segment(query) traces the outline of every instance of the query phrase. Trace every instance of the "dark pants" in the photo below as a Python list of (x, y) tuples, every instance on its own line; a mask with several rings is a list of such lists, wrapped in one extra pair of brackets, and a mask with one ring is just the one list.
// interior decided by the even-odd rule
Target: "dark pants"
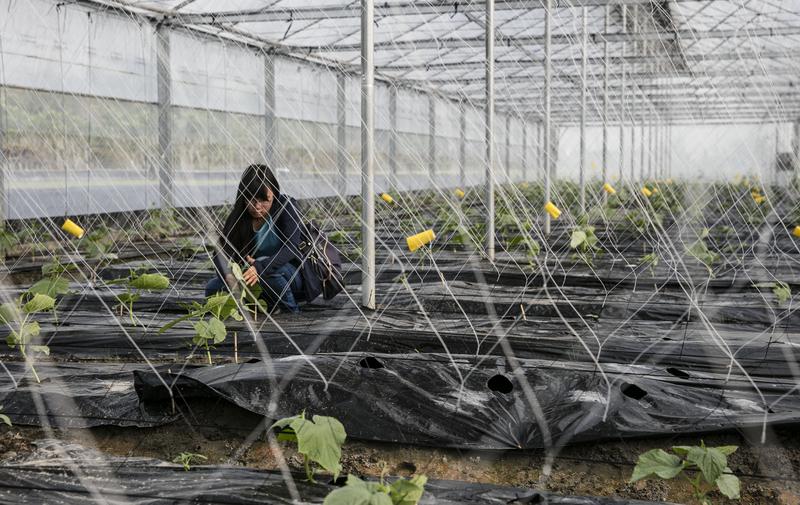
[[(294, 265), (287, 263), (276, 271), (261, 278), (262, 296), (269, 303), (270, 309), (277, 304), (283, 309), (293, 313), (300, 313), (298, 302), (305, 299), (301, 274)], [(207, 283), (205, 291), (206, 297), (225, 290), (226, 286), (224, 281), (220, 277), (216, 276)]]

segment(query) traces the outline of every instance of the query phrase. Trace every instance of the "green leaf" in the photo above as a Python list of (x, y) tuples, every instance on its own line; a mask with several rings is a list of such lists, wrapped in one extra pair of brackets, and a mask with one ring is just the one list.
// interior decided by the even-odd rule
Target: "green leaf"
[(586, 242), (587, 236), (586, 232), (579, 229), (577, 229), (572, 232), (570, 243), (570, 248), (575, 249), (585, 242)]
[(379, 484), (362, 481), (353, 475), (349, 475), (346, 485), (329, 493), (324, 500), (323, 505), (393, 505), (392, 500), (388, 494), (382, 490)]
[(731, 499), (740, 499), (740, 480), (734, 475), (726, 472), (716, 479), (716, 486), (722, 494)]
[(55, 303), (55, 299), (47, 295), (38, 293), (33, 296), (34, 297), (23, 306), (23, 311), (28, 314), (33, 313), (37, 313), (53, 309)]
[(7, 415), (3, 414), (0, 414), (0, 421), (1, 421), (9, 426), (13, 426), (12, 425), (10, 418)]
[(130, 280), (129, 285), (137, 289), (144, 290), (163, 290), (169, 288), (169, 279), (163, 275), (155, 273), (157, 274), (142, 274)]
[(390, 486), (390, 496), (394, 505), (417, 505), (424, 492), (424, 487), (427, 482), (427, 477), (424, 475), (417, 475), (408, 480), (400, 478)]
[(213, 339), (214, 344), (219, 344), (223, 342), (226, 338), (227, 330), (225, 324), (219, 319), (213, 316), (209, 321), (208, 330)]
[(36, 321), (32, 321), (27, 323), (22, 327), (20, 329), (17, 343), (22, 344), (28, 344), (32, 338), (38, 336), (40, 333), (40, 324)]
[(61, 277), (48, 277), (40, 280), (31, 286), (28, 291), (29, 295), (41, 294), (53, 297), (67, 293), (69, 290), (69, 281)]
[(49, 356), (50, 354), (50, 350), (48, 346), (44, 345), (33, 345), (29, 348), (34, 352), (36, 352), (44, 354)]
[(727, 467), (727, 459), (724, 453), (716, 448), (696, 447), (692, 447), (689, 451), (686, 457), (687, 461), (696, 465), (702, 473), (704, 478), (708, 483), (712, 484), (723, 474), (723, 470)]
[(182, 316), (175, 319), (169, 322), (159, 329), (159, 333), (163, 333), (167, 331), (176, 325), (181, 322), (192, 318), (204, 313), (204, 309), (199, 311), (194, 311)]
[(673, 446), (671, 450), (680, 456), (681, 456), (685, 457), (693, 446)]
[(273, 429), (277, 427), (282, 430), (287, 427), (290, 427), (293, 422), (298, 419), (304, 419), (304, 414), (300, 414), (300, 415), (283, 418), (274, 422), (270, 428)]
[(242, 270), (240, 266), (234, 262), (231, 262), (229, 265), (233, 274), (237, 281), (242, 282), (244, 281), (243, 274)]
[(663, 479), (669, 479), (673, 478), (679, 474), (683, 468), (683, 466), (680, 458), (661, 449), (654, 449), (640, 455), (632, 475), (630, 482), (635, 482), (654, 474)]
[(738, 448), (739, 447), (734, 445), (731, 445), (727, 446), (718, 446), (714, 448), (718, 450), (721, 452), (725, 455), (728, 456), (734, 453)]
[(346, 433), (342, 424), (336, 418), (315, 415), (312, 421), (303, 417), (293, 420), (290, 425), (297, 435), (298, 441), (298, 451), (305, 455), (333, 474), (335, 480), (342, 468), (339, 462), (341, 457), (341, 447), (346, 438)]
[(19, 320), (19, 309), (17, 305), (11, 302), (7, 302), (0, 305), (0, 323), (7, 324), (9, 325), (13, 322)]

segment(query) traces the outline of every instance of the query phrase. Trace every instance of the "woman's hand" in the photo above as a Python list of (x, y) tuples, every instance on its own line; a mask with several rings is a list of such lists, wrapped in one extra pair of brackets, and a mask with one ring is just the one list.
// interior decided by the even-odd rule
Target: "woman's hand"
[(259, 279), (258, 274), (254, 265), (256, 261), (252, 257), (248, 255), (245, 260), (251, 265), (243, 274), (243, 278), (247, 286), (252, 286), (256, 284)]

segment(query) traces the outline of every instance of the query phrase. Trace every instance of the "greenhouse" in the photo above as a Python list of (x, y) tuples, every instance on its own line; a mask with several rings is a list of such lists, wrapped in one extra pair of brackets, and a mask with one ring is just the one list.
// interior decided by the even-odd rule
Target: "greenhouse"
[(800, 505), (800, 315), (793, 301), (800, 288), (800, 0), (305, 0), (0, 0), (0, 291), (0, 504), (309, 504), (340, 505), (493, 504), (627, 505), (656, 503)]

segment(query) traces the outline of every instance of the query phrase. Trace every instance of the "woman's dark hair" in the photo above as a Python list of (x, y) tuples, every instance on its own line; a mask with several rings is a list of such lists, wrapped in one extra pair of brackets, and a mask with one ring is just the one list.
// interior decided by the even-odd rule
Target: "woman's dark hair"
[(247, 167), (242, 175), (237, 191), (236, 198), (231, 212), (224, 224), (220, 239), (223, 252), (231, 260), (240, 263), (244, 261), (244, 257), (252, 252), (254, 235), (251, 226), (251, 219), (246, 207), (252, 199), (267, 200), (267, 187), (273, 192), (273, 201), (270, 214), (274, 216), (279, 206), (280, 186), (273, 172), (266, 164), (254, 164)]

